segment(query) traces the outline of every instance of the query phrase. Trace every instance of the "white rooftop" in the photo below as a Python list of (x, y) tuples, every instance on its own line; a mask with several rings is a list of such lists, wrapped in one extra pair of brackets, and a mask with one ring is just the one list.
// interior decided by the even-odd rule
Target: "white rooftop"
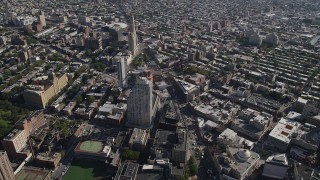
[(281, 141), (288, 143), (291, 141), (293, 133), (297, 132), (298, 127), (300, 126), (300, 123), (293, 121), (282, 118), (270, 133), (269, 136), (270, 136)]

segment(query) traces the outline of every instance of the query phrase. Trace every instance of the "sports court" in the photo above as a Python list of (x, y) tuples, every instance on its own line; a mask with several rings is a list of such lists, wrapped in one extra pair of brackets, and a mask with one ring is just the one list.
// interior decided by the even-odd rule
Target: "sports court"
[(97, 153), (95, 152), (100, 152), (103, 148), (103, 143), (98, 141), (85, 141), (81, 143), (80, 143), (77, 148), (78, 150), (83, 151)]

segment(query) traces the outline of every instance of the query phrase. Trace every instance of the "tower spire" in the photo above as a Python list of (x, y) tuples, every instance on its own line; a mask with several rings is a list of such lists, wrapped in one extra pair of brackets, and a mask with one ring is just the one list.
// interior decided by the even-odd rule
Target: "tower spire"
[(135, 25), (134, 15), (131, 12), (130, 17), (130, 32), (128, 38), (129, 51), (130, 51), (133, 57), (135, 57), (137, 55), (138, 49), (138, 40), (136, 32)]
[(134, 16), (132, 13), (130, 16), (130, 31), (131, 33), (135, 33), (136, 29), (135, 31), (135, 23)]

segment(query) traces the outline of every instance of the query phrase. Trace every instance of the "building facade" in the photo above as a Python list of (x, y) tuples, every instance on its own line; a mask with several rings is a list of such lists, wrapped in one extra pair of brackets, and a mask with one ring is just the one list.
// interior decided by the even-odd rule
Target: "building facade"
[(144, 77), (139, 77), (141, 78), (138, 78), (135, 85), (132, 90), (132, 92), (129, 97), (128, 100), (127, 121), (128, 125), (133, 125), (139, 127), (150, 127), (152, 123), (152, 112), (153, 106), (152, 102), (153, 98), (152, 88), (152, 84), (148, 79)]
[(6, 136), (2, 141), (2, 144), (4, 149), (8, 154), (10, 157), (17, 158), (25, 158), (31, 152), (22, 152), (25, 147), (26, 147), (27, 141), (28, 136), (25, 130), (14, 129), (11, 133)]
[(61, 75), (63, 76), (57, 77), (54, 75), (50, 76), (49, 79), (52, 82), (46, 86), (37, 86), (37, 88), (33, 88), (28, 89), (23, 92), (23, 96), (26, 104), (34, 107), (43, 109), (48, 103), (50, 99), (56, 95), (66, 86), (68, 82), (68, 78), (66, 74)]
[(14, 173), (9, 160), (7, 153), (4, 151), (0, 151), (0, 179), (3, 180), (11, 180), (15, 179)]
[(126, 70), (126, 63), (124, 62), (124, 58), (122, 57), (120, 57), (119, 61), (117, 63), (117, 68), (118, 82), (118, 86), (122, 88), (125, 86)]
[(39, 14), (39, 18), (40, 24), (43, 26), (41, 27), (46, 27), (46, 21), (44, 13), (42, 12), (40, 16)]
[(144, 150), (146, 147), (149, 136), (149, 132), (146, 130), (135, 128), (134, 129), (131, 136), (129, 140), (129, 147), (134, 150)]

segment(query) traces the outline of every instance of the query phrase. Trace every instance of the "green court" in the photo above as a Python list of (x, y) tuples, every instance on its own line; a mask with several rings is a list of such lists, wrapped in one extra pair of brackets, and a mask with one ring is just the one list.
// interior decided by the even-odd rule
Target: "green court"
[(95, 152), (99, 152), (101, 151), (103, 147), (103, 143), (98, 141), (85, 141), (81, 143), (79, 149), (80, 151)]
[(63, 180), (89, 180), (102, 179), (107, 176), (107, 170), (104, 164), (105, 163), (95, 161), (83, 160), (76, 160), (74, 161), (73, 161), (71, 166), (68, 170), (66, 174), (63, 178)]

